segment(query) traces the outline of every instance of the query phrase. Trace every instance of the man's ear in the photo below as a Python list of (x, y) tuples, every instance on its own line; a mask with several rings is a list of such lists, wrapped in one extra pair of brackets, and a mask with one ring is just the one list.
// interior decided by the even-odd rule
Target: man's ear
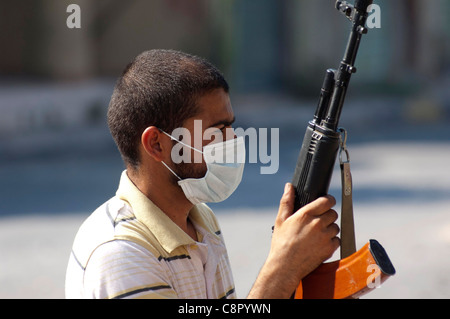
[(154, 126), (150, 126), (145, 129), (141, 136), (141, 142), (142, 146), (147, 154), (157, 161), (161, 161), (165, 159), (164, 150), (165, 150), (163, 138), (163, 134), (158, 128)]

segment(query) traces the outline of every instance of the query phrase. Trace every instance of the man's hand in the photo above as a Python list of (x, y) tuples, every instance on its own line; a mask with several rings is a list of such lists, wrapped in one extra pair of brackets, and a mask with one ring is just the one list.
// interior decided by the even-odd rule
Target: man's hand
[(286, 184), (284, 193), (282, 197), (276, 221), (269, 255), (248, 297), (253, 298), (289, 298), (295, 290), (302, 278), (311, 272), (332, 255), (339, 246), (340, 240), (336, 237), (339, 232), (339, 228), (335, 223), (339, 215), (331, 208), (336, 204), (335, 199), (331, 196), (322, 197), (302, 208), (293, 214), (294, 200), (294, 187), (290, 184)]

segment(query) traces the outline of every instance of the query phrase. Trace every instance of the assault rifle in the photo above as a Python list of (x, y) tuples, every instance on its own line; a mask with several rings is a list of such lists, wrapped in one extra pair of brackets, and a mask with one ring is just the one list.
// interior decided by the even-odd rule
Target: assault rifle
[(362, 36), (367, 33), (366, 23), (368, 15), (368, 8), (374, 0), (355, 0), (354, 6), (342, 0), (336, 2), (336, 8), (353, 23), (344, 56), (337, 70), (327, 69), (322, 88), (317, 109), (313, 119), (308, 124), (296, 166), (292, 182), (295, 188), (296, 197), (295, 202), (295, 211), (316, 199), (327, 194), (329, 187), (335, 162), (339, 150), (343, 187), (341, 219), (341, 260), (323, 264), (302, 280), (295, 293), (294, 298), (327, 298), (331, 299), (352, 298), (358, 298), (386, 280), (390, 276), (395, 275), (395, 270), (384, 249), (376, 240), (371, 240), (358, 251), (356, 251), (354, 231), (352, 200), (352, 185), (349, 162), (349, 156), (346, 146), (346, 131), (338, 127), (340, 117), (351, 76), (356, 70), (354, 65)]

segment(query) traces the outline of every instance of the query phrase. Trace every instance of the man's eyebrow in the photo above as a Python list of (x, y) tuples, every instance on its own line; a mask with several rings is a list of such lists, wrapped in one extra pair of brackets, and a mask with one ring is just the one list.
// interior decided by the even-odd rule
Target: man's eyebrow
[(230, 121), (226, 120), (222, 120), (215, 123), (209, 126), (211, 127), (215, 127), (220, 125), (229, 126), (230, 126), (235, 122), (236, 118), (234, 116), (233, 119)]

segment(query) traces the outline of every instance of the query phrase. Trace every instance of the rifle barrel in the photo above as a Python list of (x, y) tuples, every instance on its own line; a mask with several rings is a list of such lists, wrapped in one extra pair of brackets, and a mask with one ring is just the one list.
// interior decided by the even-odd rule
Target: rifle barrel
[(373, 0), (356, 0), (351, 19), (353, 24), (351, 32), (348, 40), (343, 59), (336, 73), (335, 84), (329, 107), (328, 112), (324, 121), (323, 126), (328, 130), (336, 131), (338, 126), (339, 121), (347, 90), (352, 74), (356, 72), (356, 69), (354, 65), (361, 40), (363, 34), (367, 33), (367, 30), (365, 26), (368, 16), (367, 9), (370, 4), (372, 4)]

